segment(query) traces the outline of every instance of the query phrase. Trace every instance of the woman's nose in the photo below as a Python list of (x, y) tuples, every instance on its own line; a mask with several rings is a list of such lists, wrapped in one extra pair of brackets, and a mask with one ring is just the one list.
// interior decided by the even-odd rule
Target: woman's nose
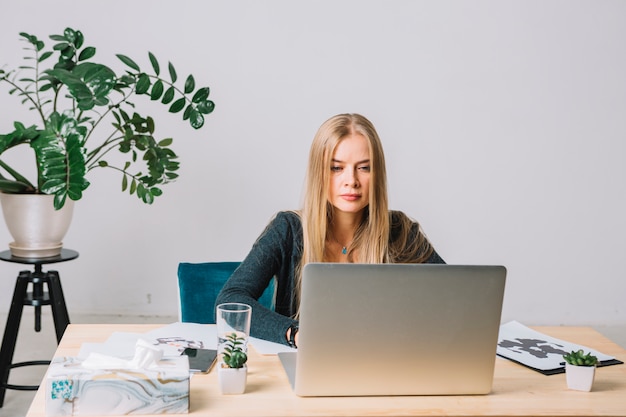
[(345, 170), (345, 179), (344, 177), (345, 185), (348, 186), (353, 187), (357, 187), (358, 185), (358, 181), (356, 173), (354, 170)]

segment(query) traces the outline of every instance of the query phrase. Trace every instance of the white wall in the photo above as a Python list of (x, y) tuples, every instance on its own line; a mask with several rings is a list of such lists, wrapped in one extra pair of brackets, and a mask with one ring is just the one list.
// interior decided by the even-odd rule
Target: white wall
[[(626, 1), (314, 1), (67, 1), (20, 1), (5, 4), (0, 15), (0, 65), (15, 65), (23, 55), (17, 34), (23, 30), (44, 38), (69, 26), (81, 29), (103, 59), (124, 52), (148, 68), (147, 49), (165, 62), (170, 59), (182, 74), (192, 72), (200, 83), (210, 85), (217, 108), (199, 132), (155, 106), (152, 110), (161, 137), (174, 136), (182, 165), (181, 176), (152, 207), (119, 192), (121, 179), (102, 170), (91, 177), (92, 186), (76, 207), (75, 218), (64, 244), (81, 252), (78, 260), (58, 265), (70, 312), (177, 314), (176, 269), (179, 261), (241, 260), (272, 215), (279, 210), (299, 207), (308, 146), (317, 128), (327, 117), (340, 112), (359, 112), (372, 119), (384, 141), (388, 163), (391, 205), (419, 219), (441, 255), (450, 263), (497, 263), (509, 269), (503, 320), (516, 319), (528, 324), (626, 324), (626, 274), (623, 261), (626, 250), (626, 139)], [(9, 132), (13, 121), (25, 113), (3, 85), (0, 97), (0, 132)], [(1, 263), (0, 309), (7, 310), (19, 265)], [(1, 227), (0, 242), (12, 241), (5, 227)]]

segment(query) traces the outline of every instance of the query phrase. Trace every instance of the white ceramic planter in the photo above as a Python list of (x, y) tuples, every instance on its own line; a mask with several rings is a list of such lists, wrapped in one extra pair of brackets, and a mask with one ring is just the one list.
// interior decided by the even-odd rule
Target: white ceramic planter
[(594, 366), (577, 366), (566, 363), (566, 379), (568, 388), (573, 390), (584, 391), (591, 391), (594, 380), (596, 367)]
[(5, 221), (14, 241), (8, 245), (13, 255), (18, 257), (33, 258), (50, 257), (60, 255), (63, 243), (63, 239), (69, 228), (73, 214), (74, 201), (68, 199), (61, 210), (55, 210), (53, 204), (54, 195), (32, 194), (18, 194), (0, 193), (0, 200)]
[(229, 395), (234, 394), (243, 394), (245, 391), (247, 380), (247, 365), (244, 365), (243, 368), (224, 368), (218, 363), (218, 381), (221, 393)]

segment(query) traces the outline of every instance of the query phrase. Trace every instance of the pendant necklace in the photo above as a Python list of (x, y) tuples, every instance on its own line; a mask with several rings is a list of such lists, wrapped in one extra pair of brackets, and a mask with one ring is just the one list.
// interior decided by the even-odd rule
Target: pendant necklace
[(335, 238), (334, 234), (331, 233), (331, 235), (333, 239), (338, 245), (342, 246), (341, 252), (343, 255), (347, 255), (348, 251), (347, 246), (349, 246), (349, 244), (347, 245), (343, 245)]

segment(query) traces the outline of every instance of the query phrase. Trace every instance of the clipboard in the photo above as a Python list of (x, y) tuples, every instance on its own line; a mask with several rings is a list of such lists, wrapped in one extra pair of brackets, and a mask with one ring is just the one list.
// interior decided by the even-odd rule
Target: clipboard
[(588, 347), (557, 339), (529, 328), (516, 321), (512, 321), (501, 325), (498, 340), (497, 355), (527, 367), (545, 375), (552, 375), (565, 373), (565, 364), (563, 355), (572, 351), (582, 349), (586, 352), (590, 352), (598, 358), (598, 367), (622, 364), (624, 363), (620, 360)]

